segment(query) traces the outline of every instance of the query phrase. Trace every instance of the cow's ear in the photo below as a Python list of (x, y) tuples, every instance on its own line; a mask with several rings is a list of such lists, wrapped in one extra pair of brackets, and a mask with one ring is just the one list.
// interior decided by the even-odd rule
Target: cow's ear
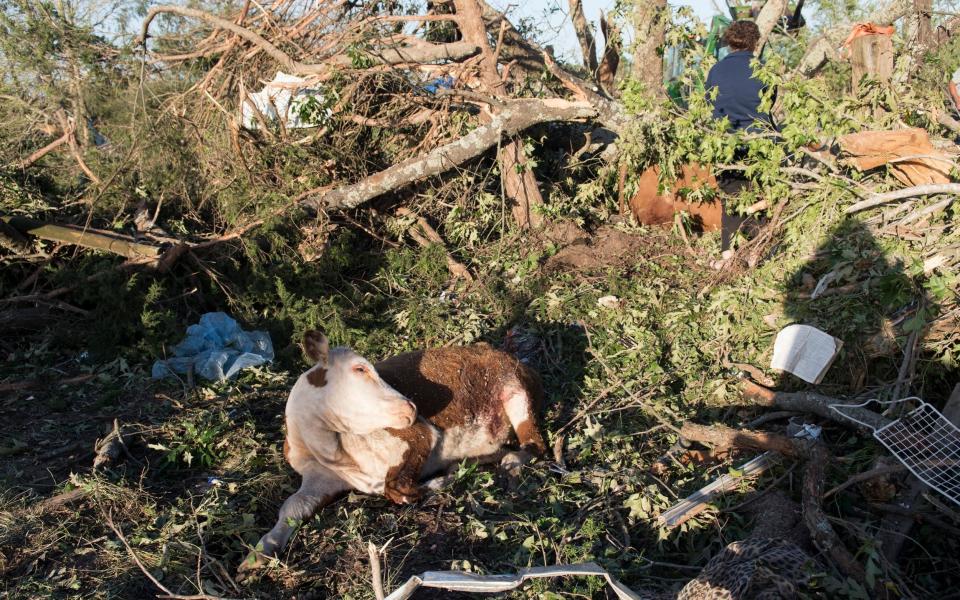
[(329, 345), (327, 337), (321, 332), (316, 330), (311, 330), (304, 333), (303, 344), (303, 349), (311, 364), (320, 364), (325, 367), (327, 366), (329, 351)]

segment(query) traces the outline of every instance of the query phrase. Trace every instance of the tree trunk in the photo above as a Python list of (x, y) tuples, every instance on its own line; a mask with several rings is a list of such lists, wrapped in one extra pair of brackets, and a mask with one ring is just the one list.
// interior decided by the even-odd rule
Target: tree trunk
[[(498, 159), (506, 197), (510, 201), (517, 224), (522, 228), (537, 227), (540, 219), (532, 218), (534, 206), (542, 205), (543, 201), (535, 178), (527, 163), (520, 140), (514, 139), (499, 150)], [(498, 58), (488, 42), (487, 27), (484, 21), (482, 8), (478, 0), (453, 0), (458, 18), (458, 23), (465, 41), (481, 48), (480, 78), (487, 93), (497, 95), (502, 91), (503, 85), (497, 66)]]
[(643, 83), (648, 93), (656, 97), (665, 97), (663, 78), (662, 53), (665, 42), (665, 28), (668, 16), (668, 6), (666, 0), (654, 0), (645, 2), (641, 0), (635, 3), (634, 18), (634, 29), (636, 33), (636, 39), (633, 60), (633, 77)]
[(597, 79), (598, 65), (595, 40), (589, 24), (585, 17), (581, 0), (569, 0), (570, 16), (582, 51), (584, 66), (590, 74), (591, 79)]
[(780, 22), (786, 13), (788, 5), (786, 0), (769, 0), (763, 7), (756, 19), (756, 23), (760, 31), (760, 38), (754, 53), (759, 56), (767, 40), (772, 32)]
[(914, 0), (914, 7), (916, 11), (916, 15), (918, 20), (917, 41), (921, 46), (925, 46), (930, 43), (932, 36), (931, 12), (933, 7), (932, 0)]
[(883, 83), (889, 83), (893, 70), (894, 59), (891, 35), (864, 35), (854, 39), (851, 45), (852, 83), (852, 90), (855, 95), (859, 90), (861, 81), (866, 75)]

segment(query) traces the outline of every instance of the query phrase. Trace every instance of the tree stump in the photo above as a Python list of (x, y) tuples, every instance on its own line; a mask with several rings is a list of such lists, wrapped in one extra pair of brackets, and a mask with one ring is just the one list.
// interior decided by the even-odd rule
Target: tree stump
[(881, 34), (869, 34), (856, 37), (851, 43), (852, 85), (853, 94), (857, 94), (865, 76), (869, 77), (885, 84), (889, 83), (893, 69), (894, 61), (892, 42), (892, 36)]

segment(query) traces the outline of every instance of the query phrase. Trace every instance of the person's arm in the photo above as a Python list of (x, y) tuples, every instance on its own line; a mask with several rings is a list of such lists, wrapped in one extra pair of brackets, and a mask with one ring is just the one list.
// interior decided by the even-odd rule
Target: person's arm
[(958, 90), (956, 82), (952, 81), (948, 83), (948, 90), (955, 107), (958, 110), (960, 110), (960, 92)]

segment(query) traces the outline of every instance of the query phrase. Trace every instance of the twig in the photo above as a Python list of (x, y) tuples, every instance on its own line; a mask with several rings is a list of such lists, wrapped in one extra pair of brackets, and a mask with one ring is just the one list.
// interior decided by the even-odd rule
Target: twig
[(156, 579), (143, 564), (137, 555), (127, 541), (122, 532), (114, 523), (112, 519), (112, 513), (103, 512), (102, 506), (101, 511), (109, 528), (115, 533), (137, 566), (152, 583), (164, 593), (157, 596), (159, 598), (175, 600), (230, 600), (223, 597), (205, 594), (189, 595), (182, 595), (173, 593)]
[[(474, 277), (466, 266), (452, 257), (443, 239), (422, 216), (417, 215), (405, 207), (401, 207), (396, 210), (396, 214), (408, 217), (413, 217), (415, 220), (415, 224), (408, 232), (413, 239), (421, 246), (426, 247), (434, 244), (443, 248), (445, 252), (448, 269), (453, 276), (462, 278), (469, 282), (474, 282)], [(415, 227), (419, 227), (422, 233), (416, 231)]]
[(107, 525), (115, 534), (124, 546), (135, 563), (148, 579), (159, 589), (169, 596), (174, 595), (171, 591), (160, 583), (145, 567), (128, 543), (122, 532), (114, 523), (112, 517), (112, 512), (108, 513), (103, 513)]
[(880, 467), (852, 476), (843, 483), (835, 487), (824, 493), (824, 500), (829, 497), (859, 483), (887, 475), (902, 473), (907, 470), (905, 466), (899, 464)]
[(17, 167), (21, 169), (25, 169), (41, 158), (69, 141), (70, 136), (74, 133), (72, 131), (68, 131), (59, 138), (47, 145), (31, 154), (30, 156), (17, 164)]
[(382, 579), (381, 570), (381, 566), (378, 554), (377, 547), (370, 541), (368, 541), (368, 551), (370, 562), (373, 590), (377, 600), (384, 600), (385, 596)]

